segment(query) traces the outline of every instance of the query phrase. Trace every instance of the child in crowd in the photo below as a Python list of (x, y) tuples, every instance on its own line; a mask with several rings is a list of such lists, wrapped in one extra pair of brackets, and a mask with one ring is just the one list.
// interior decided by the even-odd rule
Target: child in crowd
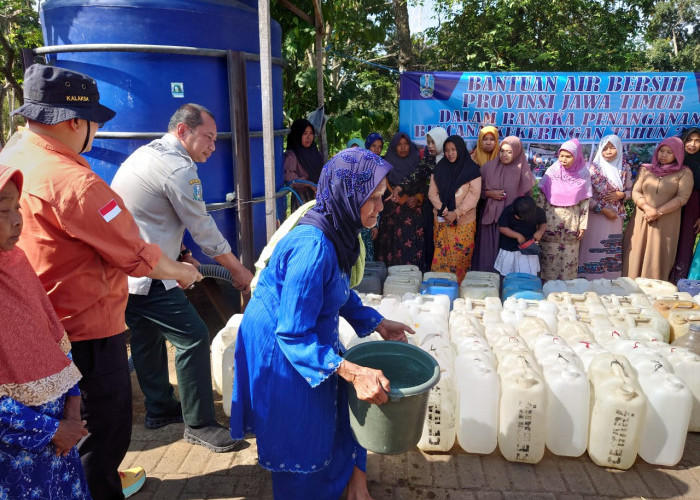
[(546, 215), (543, 209), (537, 206), (535, 200), (529, 196), (522, 196), (515, 199), (513, 203), (504, 209), (499, 218), (498, 223), (500, 235), (499, 242), (499, 251), (494, 266), (497, 271), (503, 276), (513, 272), (527, 273), (536, 276), (540, 270), (539, 248), (538, 243), (546, 231)]

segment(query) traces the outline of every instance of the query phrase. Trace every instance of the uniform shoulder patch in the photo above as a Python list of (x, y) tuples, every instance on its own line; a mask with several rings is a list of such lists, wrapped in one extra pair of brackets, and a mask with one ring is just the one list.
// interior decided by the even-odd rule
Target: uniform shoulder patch
[(201, 181), (198, 179), (191, 179), (189, 182), (193, 189), (193, 200), (196, 201), (203, 201), (203, 193)]

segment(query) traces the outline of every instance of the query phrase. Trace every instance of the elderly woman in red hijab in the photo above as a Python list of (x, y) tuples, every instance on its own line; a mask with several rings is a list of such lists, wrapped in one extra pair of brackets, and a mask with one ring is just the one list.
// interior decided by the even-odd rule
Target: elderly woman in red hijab
[(640, 170), (632, 191), (632, 198), (636, 206), (635, 212), (627, 227), (623, 244), (623, 258), (622, 275), (632, 278), (640, 277), (667, 280), (675, 260), (681, 221), (681, 209), (687, 202), (693, 189), (693, 172), (684, 165), (684, 143), (679, 137), (663, 139), (654, 152), (651, 164), (644, 164)]
[(477, 230), (477, 242), (472, 263), (472, 270), (495, 272), (494, 264), (499, 251), (499, 236), (498, 219), (505, 208), (512, 204), (516, 198), (529, 194), (536, 182), (530, 168), (520, 140), (517, 136), (507, 136), (501, 144), (498, 153), (498, 158), (485, 163), (481, 168), (482, 182), (482, 199), (486, 200), (485, 206), (480, 218)]
[(60, 498), (91, 499), (78, 452), (75, 445), (87, 432), (84, 421), (80, 420), (80, 394), (77, 384), (82, 375), (69, 357), (70, 345), (67, 336), (40, 282), (22, 250), (16, 247), (22, 228), (22, 218), (19, 211), (19, 200), (23, 178), (19, 171), (0, 165), (0, 308), (3, 313), (3, 326), (0, 330), (0, 446), (0, 498)]

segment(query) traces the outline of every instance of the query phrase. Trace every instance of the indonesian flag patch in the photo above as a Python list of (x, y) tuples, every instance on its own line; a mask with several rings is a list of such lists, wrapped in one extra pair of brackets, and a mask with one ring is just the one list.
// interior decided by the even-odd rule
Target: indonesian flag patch
[(117, 203), (113, 198), (108, 203), (98, 210), (100, 214), (106, 222), (110, 222), (112, 220), (120, 213), (121, 213), (121, 209)]

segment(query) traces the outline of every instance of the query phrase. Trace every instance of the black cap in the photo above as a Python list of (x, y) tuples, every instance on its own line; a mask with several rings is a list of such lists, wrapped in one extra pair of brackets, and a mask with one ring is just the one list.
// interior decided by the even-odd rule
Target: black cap
[(99, 93), (96, 82), (91, 76), (63, 68), (38, 64), (34, 64), (26, 70), (24, 80), (24, 105), (13, 111), (11, 115), (18, 114), (26, 118), (48, 125), (52, 125), (75, 118), (83, 119), (98, 123), (105, 123), (115, 116), (116, 112), (99, 103)]

